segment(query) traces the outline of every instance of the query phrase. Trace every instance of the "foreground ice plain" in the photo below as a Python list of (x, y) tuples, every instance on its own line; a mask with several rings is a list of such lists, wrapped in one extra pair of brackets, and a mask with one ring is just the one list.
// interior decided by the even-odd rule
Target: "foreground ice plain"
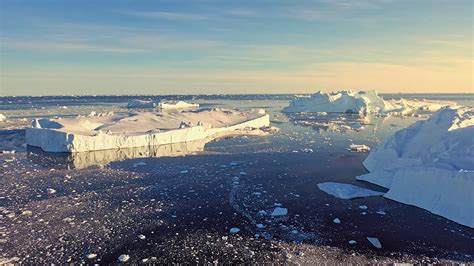
[(403, 203), (417, 206), (461, 224), (474, 228), (474, 107), (459, 107), (457, 108), (445, 108), (435, 113), (427, 121), (420, 121), (405, 129), (400, 130), (378, 145), (369, 155), (363, 164), (371, 173), (360, 176), (356, 179), (367, 181), (390, 189), (384, 196)]
[(321, 112), (350, 113), (368, 114), (405, 115), (412, 114), (418, 111), (422, 111), (433, 112), (447, 106), (455, 106), (455, 102), (445, 101), (421, 100), (412, 100), (402, 99), (385, 101), (375, 90), (370, 91), (361, 91), (357, 92), (351, 91), (341, 91), (330, 93), (326, 93), (319, 91), (308, 97), (301, 97), (290, 101), (289, 106), (283, 109), (283, 112), (291, 113), (292, 112)]
[(217, 138), (232, 135), (240, 135), (244, 134), (261, 135), (267, 134), (270, 123), (269, 115), (262, 109), (239, 110), (221, 109), (212, 108), (195, 111), (186, 111), (171, 113), (145, 112), (132, 112), (124, 114), (95, 114), (84, 117), (57, 119), (44, 119), (34, 120), (31, 127), (26, 129), (27, 145), (39, 147), (48, 152), (77, 152), (150, 146), (186, 142), (209, 138)]

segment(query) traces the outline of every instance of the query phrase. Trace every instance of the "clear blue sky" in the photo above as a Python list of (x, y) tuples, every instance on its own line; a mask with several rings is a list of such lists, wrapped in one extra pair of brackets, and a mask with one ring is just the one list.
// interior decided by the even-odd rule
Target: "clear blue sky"
[(1, 44), (1, 95), (104, 94), (237, 93), (293, 93), (345, 89), (375, 89), (386, 92), (473, 92), (473, 42), (473, 5), (471, 0), (388, 0), (242, 1), (203, 1), (93, 0), (1, 0), (0, 40)]

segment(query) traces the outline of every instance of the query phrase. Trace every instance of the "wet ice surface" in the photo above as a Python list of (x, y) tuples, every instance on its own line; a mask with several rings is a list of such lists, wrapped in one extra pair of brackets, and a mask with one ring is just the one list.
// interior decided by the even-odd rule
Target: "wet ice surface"
[[(400, 127), (413, 122), (414, 118), (375, 119), (361, 131), (340, 132), (316, 131), (310, 126), (295, 125), (288, 117), (278, 112), (280, 103), (247, 101), (238, 105), (257, 106), (269, 104), (274, 125), (283, 128), (279, 134), (266, 138), (242, 137), (207, 143), (203, 152), (197, 152), (196, 156), (123, 159), (78, 169), (68, 160), (31, 151), (27, 152), (21, 145), (23, 136), (21, 131), (2, 130), (9, 138), (2, 138), (0, 150), (9, 145), (16, 147), (16, 154), (0, 154), (3, 169), (0, 173), (0, 234), (0, 256), (5, 260), (19, 260), (26, 263), (81, 262), (116, 262), (121, 258), (129, 258), (128, 262), (300, 262), (304, 263), (327, 262), (433, 262), (451, 260), (473, 262), (473, 230), (417, 208), (401, 204), (379, 197), (360, 198), (349, 200), (338, 199), (318, 189), (318, 184), (325, 182), (340, 182), (383, 192), (379, 187), (355, 180), (355, 176), (366, 173), (361, 163), (367, 153), (351, 153), (347, 149), (351, 143), (374, 145), (379, 139)], [(381, 249), (375, 248), (367, 237), (377, 238), (383, 244)], [(271, 215), (276, 210), (287, 209), (287, 214)]]

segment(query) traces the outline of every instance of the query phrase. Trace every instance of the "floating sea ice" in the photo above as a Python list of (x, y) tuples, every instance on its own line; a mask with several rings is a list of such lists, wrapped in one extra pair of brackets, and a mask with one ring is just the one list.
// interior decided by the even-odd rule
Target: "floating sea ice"
[(134, 162), (133, 167), (141, 166), (145, 166), (148, 165), (144, 162), (137, 162), (139, 163), (135, 163)]
[(272, 216), (283, 216), (287, 215), (288, 211), (288, 209), (287, 208), (277, 207), (273, 210), (273, 211), (271, 215)]
[(357, 241), (353, 240), (351, 240), (347, 242), (351, 245), (353, 245), (357, 244)]
[(382, 246), (378, 238), (372, 237), (367, 237), (367, 239), (372, 245), (378, 249), (381, 249), (382, 247)]
[(184, 170), (180, 171), (180, 174), (187, 174), (188, 172), (188, 170)]
[(381, 215), (385, 215), (387, 214), (383, 211), (378, 211), (376, 213)]
[(1, 114), (0, 115), (0, 122), (6, 122), (7, 119), (5, 115)]
[(242, 171), (243, 172), (238, 173), (241, 175), (247, 175), (247, 173)]
[(376, 196), (380, 196), (384, 194), (384, 193), (363, 188), (348, 184), (332, 182), (327, 182), (318, 184), (319, 189), (325, 192), (338, 198), (345, 199), (350, 199), (363, 197)]
[(93, 259), (97, 257), (97, 254), (93, 253), (89, 253), (91, 254), (87, 254), (86, 257), (89, 259)]
[(370, 151), (370, 147), (366, 146), (368, 145), (360, 144), (351, 144), (349, 148), (350, 151), (357, 152), (365, 152)]
[(260, 224), (256, 224), (256, 226), (258, 229), (262, 229), (265, 228), (265, 225), (258, 223)]
[(359, 205), (359, 207), (358, 205), (359, 209), (366, 210), (368, 209), (368, 206), (364, 205)]
[(141, 241), (142, 240), (146, 239), (146, 236), (142, 234), (138, 235), (138, 237)]
[(127, 262), (130, 258), (130, 256), (126, 254), (123, 254), (119, 256), (118, 259), (120, 262)]
[(239, 228), (234, 228), (236, 227), (232, 228), (229, 230), (230, 234), (235, 234), (241, 231), (240, 230)]
[(52, 194), (56, 193), (56, 190), (52, 188), (48, 188), (47, 191), (48, 194)]
[(264, 216), (262, 215), (267, 215), (267, 212), (263, 210), (261, 210), (256, 214), (260, 215)]
[(341, 222), (342, 221), (338, 218), (336, 218), (332, 221), (336, 224), (340, 224)]

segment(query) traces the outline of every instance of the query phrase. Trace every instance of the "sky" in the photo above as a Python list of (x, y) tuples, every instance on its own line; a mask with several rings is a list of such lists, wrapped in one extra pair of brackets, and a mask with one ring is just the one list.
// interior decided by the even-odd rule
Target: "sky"
[(310, 93), (319, 90), (325, 91), (374, 89), (380, 92), (460, 92), (473, 93), (473, 0), (294, 0), (282, 1), (252, 0), (200, 1), (168, 0), (0, 0), (0, 95), (9, 95), (190, 94), (289, 93)]

